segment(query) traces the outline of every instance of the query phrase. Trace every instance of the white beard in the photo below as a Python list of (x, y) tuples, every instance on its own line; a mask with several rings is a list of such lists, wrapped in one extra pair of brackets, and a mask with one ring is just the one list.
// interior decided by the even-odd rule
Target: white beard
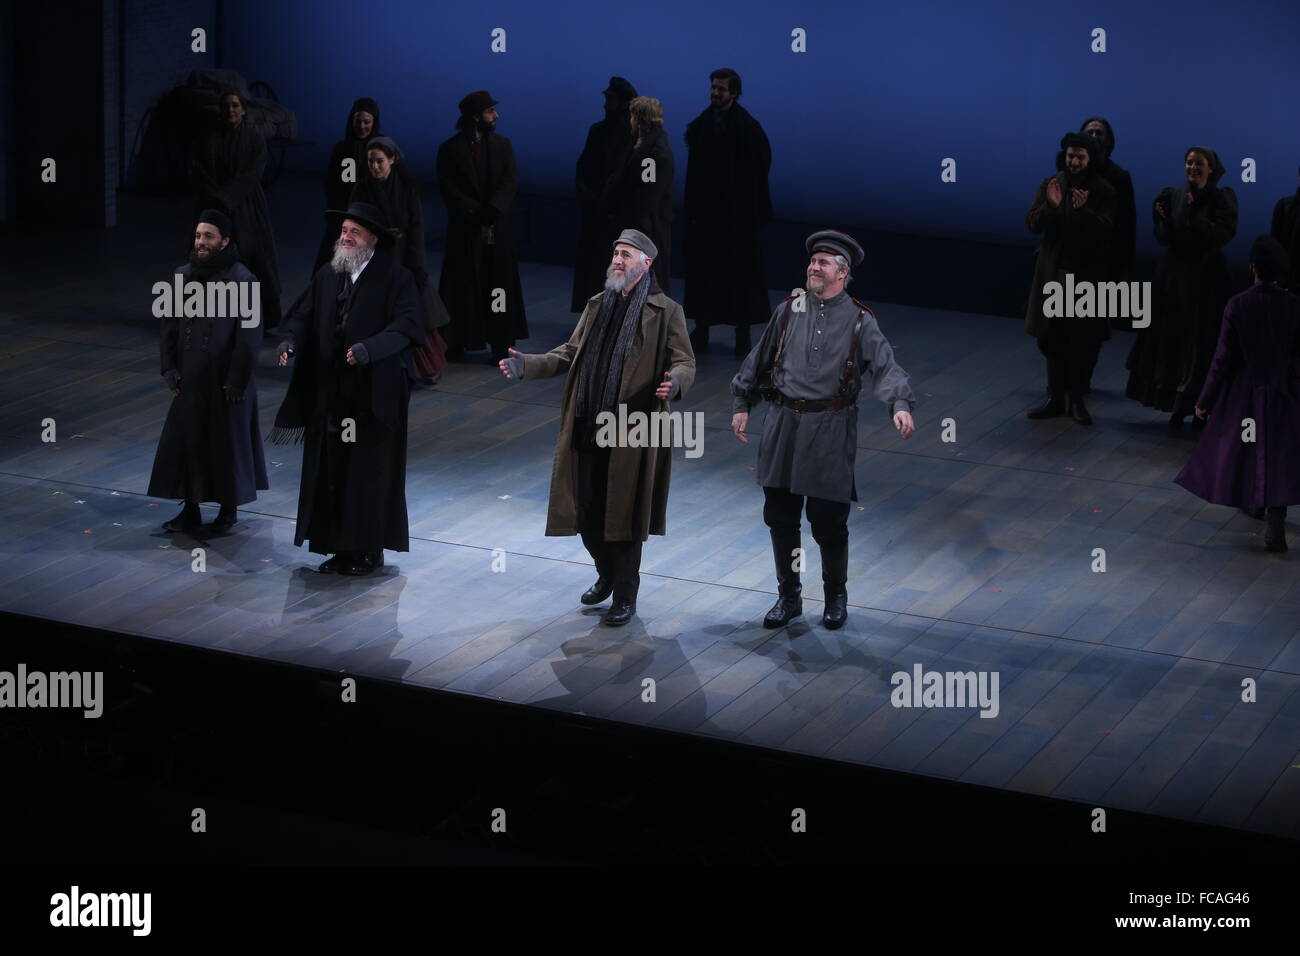
[(336, 241), (334, 254), (330, 264), (332, 269), (337, 273), (350, 275), (356, 272), (369, 257), (372, 251), (368, 246), (358, 246), (351, 248), (345, 247)]
[(636, 266), (629, 266), (621, 276), (615, 274), (613, 266), (607, 268), (607, 277), (605, 283), (606, 291), (622, 292), (635, 284), (644, 275), (647, 270), (644, 266)]

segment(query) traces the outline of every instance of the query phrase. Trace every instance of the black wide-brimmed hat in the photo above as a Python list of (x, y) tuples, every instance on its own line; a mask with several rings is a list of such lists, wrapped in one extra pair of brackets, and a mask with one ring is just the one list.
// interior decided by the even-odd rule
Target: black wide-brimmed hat
[(383, 212), (372, 204), (361, 202), (351, 202), (346, 211), (334, 210), (326, 210), (325, 217), (340, 222), (345, 219), (350, 219), (360, 223), (378, 236), (378, 245), (383, 248), (393, 243), (393, 238), (388, 228)]

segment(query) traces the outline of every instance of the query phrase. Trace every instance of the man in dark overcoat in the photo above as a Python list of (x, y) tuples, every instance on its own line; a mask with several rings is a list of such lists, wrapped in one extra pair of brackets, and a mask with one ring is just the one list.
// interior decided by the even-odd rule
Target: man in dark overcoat
[(411, 272), (394, 259), (387, 224), (378, 208), (360, 202), (326, 214), (342, 221), (334, 259), (320, 269), (286, 316), (286, 337), (280, 347), (280, 365), (296, 357), (290, 384), (270, 438), (274, 444), (305, 443), (294, 544), (307, 543), (311, 552), (334, 555), (317, 568), (323, 573), (368, 574), (384, 565), (383, 550), (408, 551), (408, 526), (405, 490), (409, 389), (404, 352), (424, 339), (419, 295)]
[(659, 442), (628, 440), (607, 441), (600, 423), (612, 416), (664, 413), (668, 402), (682, 397), (694, 381), (695, 363), (681, 306), (660, 291), (651, 268), (658, 249), (648, 236), (635, 229), (625, 229), (615, 243), (605, 291), (591, 297), (569, 341), (545, 354), (521, 354), (512, 349), (499, 366), (507, 378), (528, 380), (566, 374), (559, 435), (554, 456), (546, 535), (580, 535), (597, 568), (598, 580), (581, 597), (582, 604), (595, 605), (614, 595), (604, 622), (612, 627), (627, 623), (636, 612), (642, 544), (650, 534), (665, 535), (672, 449)]
[[(207, 309), (208, 302), (218, 300), (204, 295), (203, 315), (171, 315), (163, 317), (160, 343), (161, 371), (173, 396), (157, 449), (148, 490), (149, 496), (184, 499), (183, 511), (163, 525), (166, 531), (186, 531), (201, 524), (199, 502), (217, 502), (221, 509), (211, 528), (223, 533), (236, 523), (238, 506), (256, 500), (256, 491), (269, 488), (258, 421), (257, 392), (253, 372), (262, 335), (259, 315), (247, 320), (229, 307), (231, 299), (223, 296), (227, 308)], [(184, 283), (238, 283), (250, 289), (257, 283), (254, 276), (239, 260), (239, 250), (230, 237), (232, 223), (224, 213), (211, 209), (200, 212), (189, 260), (175, 270)]]
[(529, 336), (510, 219), (517, 186), (516, 162), (510, 140), (495, 131), (498, 118), (497, 101), (485, 90), (466, 95), (459, 103), (458, 133), (438, 146), (437, 177), (449, 217), (439, 291), (452, 321), (443, 331), (448, 344), (448, 359), (460, 361), (466, 352), (490, 347), (494, 363), (504, 357), (508, 347)]
[(763, 621), (766, 628), (780, 628), (802, 613), (800, 513), (805, 510), (821, 555), (825, 603), (822, 623), (829, 629), (841, 628), (847, 619), (848, 519), (851, 501), (857, 500), (854, 476), (859, 398), (866, 373), (870, 372), (874, 396), (888, 407), (894, 424), (905, 440), (913, 433), (913, 396), (908, 375), (897, 363), (872, 311), (846, 293), (851, 268), (863, 261), (863, 250), (851, 236), (835, 230), (822, 230), (807, 238), (809, 292), (798, 292), (781, 303), (732, 381), (734, 434), (744, 443), (750, 409), (763, 399), (769, 402), (755, 476), (765, 493), (764, 520), (770, 531), (780, 596)]
[(1270, 233), (1288, 255), (1289, 269), (1282, 281), (1285, 288), (1294, 293), (1300, 294), (1300, 187), (1293, 195), (1279, 199), (1275, 205), (1271, 222)]
[(687, 126), (685, 135), (688, 151), (684, 206), (685, 232), (686, 313), (696, 323), (691, 342), (697, 351), (707, 346), (711, 325), (735, 325), (735, 354), (745, 356), (751, 350), (750, 325), (767, 321), (770, 311), (761, 230), (773, 218), (768, 182), (772, 154), (767, 136), (758, 121), (739, 103), (741, 79), (734, 70), (723, 68), (711, 73), (710, 106)]
[(575, 264), (571, 312), (582, 313), (592, 295), (602, 291), (609, 261), (609, 249), (619, 230), (613, 223), (603, 201), (604, 188), (631, 139), (628, 105), (637, 95), (635, 88), (623, 77), (613, 76), (604, 92), (604, 119), (591, 125), (576, 170), (576, 191), (581, 213), (581, 230)]

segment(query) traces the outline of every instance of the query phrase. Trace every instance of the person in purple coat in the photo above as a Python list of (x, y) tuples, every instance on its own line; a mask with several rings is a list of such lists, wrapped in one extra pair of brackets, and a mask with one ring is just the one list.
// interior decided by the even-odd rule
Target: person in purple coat
[(1287, 506), (1300, 503), (1300, 298), (1284, 290), (1278, 283), (1288, 275), (1287, 253), (1271, 236), (1260, 236), (1253, 244), (1249, 260), (1255, 285), (1227, 301), (1217, 347), (1195, 409), (1196, 417), (1209, 420), (1189, 460), (1174, 481), (1208, 502), (1251, 510), (1264, 509), (1267, 522), (1265, 544), (1269, 551), (1286, 551), (1284, 524)]

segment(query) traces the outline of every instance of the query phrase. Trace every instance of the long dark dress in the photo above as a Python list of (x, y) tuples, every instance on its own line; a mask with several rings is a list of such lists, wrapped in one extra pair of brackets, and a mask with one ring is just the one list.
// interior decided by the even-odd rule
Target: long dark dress
[(1126, 364), (1130, 374), (1125, 394), (1147, 406), (1182, 416), (1192, 414), (1216, 346), (1223, 309), (1232, 291), (1232, 281), (1222, 249), (1235, 236), (1237, 225), (1237, 200), (1232, 188), (1207, 186), (1189, 205), (1187, 185), (1163, 189), (1157, 198), (1170, 212), (1166, 222), (1153, 210), (1156, 240), (1168, 249), (1158, 266), (1152, 288), (1153, 300), (1150, 327), (1139, 330)]
[[(344, 210), (355, 187), (364, 181), (367, 176), (367, 152), (366, 145), (369, 139), (381, 135), (379, 106), (373, 99), (361, 98), (354, 102), (346, 118), (344, 138), (334, 145), (323, 179), (323, 190), (327, 209)], [(337, 223), (327, 220), (312, 273), (331, 260), (335, 243), (340, 235)], [(354, 135), (353, 118), (357, 111), (369, 112), (374, 118), (373, 127), (369, 137), (363, 139)], [(343, 161), (349, 157), (355, 161), (354, 180), (346, 183), (342, 178)]]
[(685, 303), (686, 315), (700, 325), (748, 325), (766, 322), (771, 312), (760, 230), (773, 218), (768, 182), (771, 160), (770, 144), (760, 124), (739, 103), (735, 103), (719, 115), (710, 106), (686, 127), (688, 154), (684, 202), (684, 263), (686, 280)]
[(387, 178), (379, 180), (367, 173), (351, 194), (350, 201), (373, 204), (383, 212), (390, 231), (394, 238), (393, 256), (413, 273), (421, 300), (421, 316), (426, 338), (410, 352), (413, 377), (423, 379), (443, 371), (447, 366), (446, 345), (437, 328), (447, 324), (449, 317), (438, 293), (433, 287), (425, 265), (423, 211), (418, 185), (403, 161), (393, 165)]
[[(302, 439), (304, 448), (295, 540), (318, 554), (409, 550), (405, 484), (409, 387), (402, 352), (423, 339), (418, 295), (412, 275), (385, 250), (375, 252), (356, 283), (344, 326), (337, 324), (347, 278), (324, 266), (288, 313), (286, 325), (295, 349), (293, 374), (271, 438), (276, 444)], [(359, 342), (367, 349), (369, 362), (347, 365), (345, 352)], [(355, 425), (354, 441), (345, 441), (341, 427), (345, 418)]]
[(602, 291), (612, 256), (612, 246), (620, 230), (614, 228), (603, 200), (604, 188), (630, 141), (630, 131), (627, 111), (591, 125), (576, 171), (576, 191), (582, 215), (582, 223), (575, 264), (571, 311), (581, 313), (590, 297)]
[[(437, 176), (449, 218), (443, 263), (438, 288), (452, 321), (444, 331), (450, 349), (457, 354), (490, 346), (500, 352), (529, 335), (510, 218), (517, 186), (516, 160), (509, 139), (496, 133), (486, 133), (476, 145), (469, 134), (462, 132), (441, 143), (437, 156)], [(499, 312), (493, 307), (498, 301), (504, 306)], [(502, 300), (494, 290), (505, 293)]]
[[(658, 254), (652, 268), (660, 287), (665, 295), (671, 296), (670, 279), (672, 215), (672, 197), (674, 174), (674, 160), (666, 132), (659, 125), (645, 130), (639, 142), (629, 143), (606, 184), (603, 200), (608, 210), (615, 238), (623, 229), (633, 228), (643, 232), (656, 245)], [(654, 181), (646, 182), (646, 159), (653, 159)]]
[(240, 259), (260, 282), (263, 319), (267, 328), (279, 325), (281, 313), (280, 299), (281, 291), (273, 229), (268, 205), (261, 183), (267, 156), (266, 146), (262, 135), (245, 119), (233, 128), (224, 123), (211, 128), (197, 151), (194, 172), (197, 195), (196, 214), (207, 208), (215, 208), (226, 213), (232, 221), (232, 239), (239, 245)]
[[(258, 431), (258, 402), (253, 370), (262, 336), (261, 327), (244, 328), (238, 317), (183, 317), (163, 318), (160, 345), (161, 373), (176, 370), (180, 375), (180, 393), (172, 399), (158, 445), (147, 493), (151, 496), (240, 506), (256, 499), (256, 491), (269, 488), (261, 437)], [(237, 261), (207, 281), (253, 282), (253, 274)], [(244, 393), (242, 402), (229, 402), (222, 388), (228, 385)], [(189, 282), (192, 268), (187, 264), (175, 270)]]
[[(1189, 460), (1174, 481), (1211, 503), (1252, 509), (1300, 504), (1300, 299), (1271, 283), (1258, 283), (1228, 301), (1215, 355), (1197, 404), (1209, 411), (1207, 424)], [(1243, 441), (1244, 419), (1254, 422), (1254, 441)]]

